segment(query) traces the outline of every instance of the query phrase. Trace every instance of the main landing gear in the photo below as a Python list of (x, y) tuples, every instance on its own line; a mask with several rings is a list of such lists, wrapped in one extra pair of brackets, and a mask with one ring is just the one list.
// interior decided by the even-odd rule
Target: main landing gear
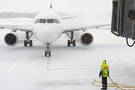
[[(24, 41), (24, 46), (26, 47), (29, 43), (29, 46), (33, 46), (33, 41), (31, 40), (30, 39), (33, 34), (32, 32), (26, 32), (26, 39), (28, 39)], [(30, 35), (29, 36), (29, 34), (30, 34)]]
[(76, 42), (77, 41), (73, 40), (74, 36), (74, 32), (69, 33), (71, 34), (67, 33), (66, 33), (70, 39), (70, 40), (67, 41), (67, 45), (70, 46), (72, 44), (74, 46), (76, 46)]
[(51, 44), (49, 43), (46, 44), (45, 57), (50, 57), (51, 55)]

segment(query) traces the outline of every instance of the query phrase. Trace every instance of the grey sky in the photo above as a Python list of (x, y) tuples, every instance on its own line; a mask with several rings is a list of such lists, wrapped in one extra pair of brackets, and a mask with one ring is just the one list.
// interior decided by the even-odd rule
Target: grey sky
[[(53, 4), (53, 10), (60, 12), (78, 12), (76, 13), (81, 12), (79, 13), (84, 12), (111, 12), (112, 4), (112, 0), (52, 0)], [(1, 4), (0, 5), (0, 12), (36, 12), (49, 9), (50, 0), (0, 0)]]

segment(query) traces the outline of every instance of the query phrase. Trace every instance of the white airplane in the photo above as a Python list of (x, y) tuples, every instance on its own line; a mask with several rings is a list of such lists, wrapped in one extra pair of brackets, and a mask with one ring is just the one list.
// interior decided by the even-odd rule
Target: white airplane
[[(91, 44), (93, 40), (93, 36), (89, 33), (85, 31), (87, 31), (86, 29), (95, 28), (106, 26), (110, 26), (110, 24), (102, 25), (88, 26), (80, 27), (80, 26), (72, 28), (66, 28), (62, 26), (61, 21), (64, 19), (70, 19), (75, 17), (66, 17), (62, 18), (59, 14), (55, 12), (51, 9), (48, 11), (44, 11), (40, 12), (35, 16), (34, 21), (32, 25), (21, 25), (9, 24), (11, 25), (2, 24), (1, 23), (0, 28), (8, 28), (12, 29), (11, 32), (10, 32), (6, 34), (4, 39), (6, 44), (9, 46), (15, 46), (18, 42), (19, 40), (17, 32), (16, 31), (18, 30), (27, 32), (26, 33), (26, 41), (25, 39), (24, 44), (25, 48), (29, 43), (29, 46), (33, 46), (33, 42), (30, 39), (33, 34), (36, 38), (38, 40), (46, 45), (45, 56), (46, 57), (50, 57), (51, 55), (51, 50), (50, 48), (52, 43), (56, 41), (63, 33), (66, 33), (68, 36), (70, 40), (68, 40), (68, 45), (69, 47), (72, 43), (73, 46), (76, 46), (76, 39), (74, 37), (75, 34), (73, 33), (76, 31), (80, 31), (80, 30), (84, 31), (84, 32), (79, 35), (79, 39), (80, 43), (84, 46), (87, 46)], [(50, 8), (52, 8), (52, 5), (50, 5)]]

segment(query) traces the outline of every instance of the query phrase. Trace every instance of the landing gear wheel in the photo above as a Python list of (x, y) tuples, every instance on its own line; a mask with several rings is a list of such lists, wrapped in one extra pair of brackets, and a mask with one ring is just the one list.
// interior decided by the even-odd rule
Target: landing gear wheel
[[(33, 46), (33, 43), (31, 39), (30, 41), (30, 39), (33, 34), (32, 32), (26, 32), (26, 40), (24, 42), (24, 46), (26, 47), (28, 43), (30, 45), (28, 46)], [(30, 34), (30, 35), (29, 36), (29, 34)]]
[(68, 45), (69, 47), (70, 45), (70, 41), (69, 39), (67, 43)]
[(51, 51), (47, 51), (49, 52), (45, 51), (45, 57), (50, 57), (51, 55)]
[(77, 41), (73, 40), (73, 46), (76, 46), (76, 42)]
[(32, 40), (30, 40), (29, 45), (32, 46), (33, 46), (33, 44)]
[(47, 57), (47, 51), (45, 51), (45, 57)]
[(27, 42), (25, 39), (24, 44), (25, 48), (26, 47), (28, 43)]
[(49, 51), (49, 58), (51, 55), (51, 51)]
[(71, 43), (73, 46), (76, 46), (76, 41), (75, 40), (71, 41), (69, 39), (67, 43), (69, 47)]
[(67, 33), (66, 33), (70, 39), (70, 40), (67, 41), (67, 46), (70, 46), (72, 43), (72, 46), (76, 46), (76, 41), (72, 39), (74, 39), (74, 32), (73, 31), (71, 32), (69, 33), (71, 34)]

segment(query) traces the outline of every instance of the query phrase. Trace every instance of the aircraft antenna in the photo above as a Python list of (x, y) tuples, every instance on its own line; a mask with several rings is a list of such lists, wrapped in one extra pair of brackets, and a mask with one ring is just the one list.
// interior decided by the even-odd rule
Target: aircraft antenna
[(52, 9), (52, 0), (50, 0), (50, 9)]

